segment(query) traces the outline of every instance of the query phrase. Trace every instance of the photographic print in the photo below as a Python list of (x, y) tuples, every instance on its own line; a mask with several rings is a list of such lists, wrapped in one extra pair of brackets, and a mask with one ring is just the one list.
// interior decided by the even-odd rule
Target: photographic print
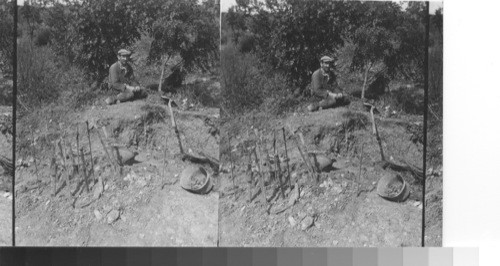
[(13, 97), (13, 78), (14, 24), (14, 7), (12, 3), (5, 0), (1, 0), (0, 3), (0, 246), (12, 246), (12, 222), (13, 190), (12, 183), (13, 185), (14, 166), (12, 157), (13, 131), (13, 119), (12, 115)]
[(18, 5), (18, 73), (15, 198), (16, 202), (16, 246), (217, 246), (218, 194), (213, 188), (219, 169), (219, 110), (220, 100), (219, 61), (219, 4), (213, 0), (150, 0), (146, 1), (120, 0), (91, 1), (87, 0), (38, 1), (34, 0)]
[(219, 216), (220, 246), (313, 247), (317, 246), (384, 247), (420, 246), (422, 242), (423, 168), (425, 42), (427, 13), (425, 2), (338, 1), (320, 0), (303, 1), (293, 0), (259, 1), (238, 0), (222, 4), (221, 29), (221, 77), (222, 87), (221, 164)]

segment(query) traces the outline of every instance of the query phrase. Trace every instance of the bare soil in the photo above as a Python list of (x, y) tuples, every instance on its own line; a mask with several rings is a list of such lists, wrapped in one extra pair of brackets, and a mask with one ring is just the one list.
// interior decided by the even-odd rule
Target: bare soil
[[(12, 176), (6, 173), (2, 167), (0, 167), (0, 246), (12, 246)], [(12, 136), (8, 133), (0, 133), (0, 155), (11, 160), (12, 156)], [(0, 118), (2, 123), (11, 123), (12, 120), (7, 118), (12, 116), (12, 108), (9, 106), (0, 106)]]
[(8, 198), (7, 195), (0, 191), (0, 246), (12, 246), (12, 197)]
[[(425, 245), (438, 247), (442, 246), (443, 209), (443, 134), (442, 111), (438, 111), (439, 116), (429, 111), (428, 120), (427, 145), (427, 163), (426, 188), (425, 213)], [(442, 106), (437, 105), (437, 110), (441, 110)], [(434, 110), (436, 107), (434, 104)], [(442, 104), (442, 99), (440, 103)]]
[[(312, 113), (298, 112), (277, 118), (270, 118), (261, 113), (252, 113), (229, 122), (223, 126), (223, 131), (239, 137), (232, 137), (231, 146), (221, 146), (224, 174), (221, 174), (219, 224), (221, 246), (268, 246), (281, 247), (328, 246), (381, 247), (420, 246), (422, 231), (422, 183), (409, 172), (398, 172), (381, 166), (379, 147), (372, 132), (371, 121), (368, 113), (352, 103), (350, 107), (324, 110)], [(273, 154), (273, 130), (277, 130), (276, 148), (280, 158), (284, 158), (285, 150), (281, 127), (294, 129), (303, 134), (306, 151), (324, 154), (335, 161), (333, 171), (319, 174), (319, 182), (309, 174), (289, 131), (286, 132), (288, 155), (290, 159), (291, 184), (294, 189), (286, 185), (285, 198), (281, 196), (278, 179), (271, 179), (267, 165), (263, 169), (265, 178), (254, 182), (249, 193), (249, 173), (247, 169), (248, 159), (245, 150), (255, 142), (252, 126), (261, 131), (269, 153)], [(377, 115), (376, 119), (384, 150), (386, 160), (398, 164), (410, 163), (422, 168), (422, 144), (414, 140), (417, 132), (413, 129), (422, 127), (423, 120), (422, 116), (407, 116), (396, 118), (387, 118)], [(387, 201), (376, 194), (376, 184), (383, 175), (399, 173), (409, 185), (410, 195), (406, 201), (399, 203)], [(265, 185), (266, 202), (262, 201), (258, 183), (263, 181)], [(280, 163), (284, 174), (283, 181), (287, 184), (286, 163)], [(299, 187), (300, 195), (293, 205), (295, 185)], [(234, 165), (232, 178), (230, 157)]]
[(426, 203), (425, 220), (425, 246), (442, 247), (442, 237), (443, 215), (443, 175), (442, 166), (440, 165), (436, 167), (430, 167), (427, 171), (425, 205)]
[[(35, 150), (32, 145), (33, 139), (25, 138), (24, 150), (18, 154), (16, 177), (16, 245), (21, 246), (217, 246), (218, 194), (215, 190), (206, 195), (193, 194), (180, 188), (178, 180), (179, 175), (191, 162), (181, 160), (177, 139), (170, 123), (168, 108), (158, 96), (151, 96), (146, 100), (140, 100), (109, 106), (102, 104), (103, 99), (81, 111), (69, 111), (65, 114), (53, 106), (25, 118), (20, 133), (30, 134), (26, 123), (36, 120), (38, 127), (34, 129)], [(181, 104), (174, 112), (185, 151), (202, 152), (214, 158), (219, 158), (218, 137), (217, 131), (218, 109), (204, 108), (190, 110)], [(76, 153), (76, 139), (77, 127), (79, 134), (79, 148), (83, 147), (87, 172), (91, 169), (89, 144), (85, 121), (92, 127), (90, 140), (96, 178), (100, 176), (104, 183), (104, 190), (98, 199), (94, 194), (102, 187), (90, 177), (90, 191), (85, 191), (85, 180), (80, 170), (71, 180), (69, 185), (64, 185), (62, 175), (55, 190), (50, 167), (51, 159), (56, 156), (55, 141), (63, 136)], [(116, 169), (111, 167), (97, 134), (98, 129), (106, 145), (114, 144), (138, 153), (134, 163)], [(216, 174), (208, 165), (203, 165), (209, 173)], [(64, 124), (60, 127), (54, 122), (55, 118)], [(102, 127), (106, 128), (108, 135), (103, 134)], [(56, 157), (60, 167), (62, 161)], [(67, 164), (71, 161), (67, 155)]]

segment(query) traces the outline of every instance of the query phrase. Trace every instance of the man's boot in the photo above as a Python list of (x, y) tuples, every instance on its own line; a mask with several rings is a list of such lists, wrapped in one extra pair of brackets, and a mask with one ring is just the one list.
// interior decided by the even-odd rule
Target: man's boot
[(319, 103), (319, 107), (321, 107), (323, 109), (331, 108), (334, 107), (337, 102), (338, 101), (334, 98), (332, 97), (328, 97), (325, 99), (320, 101)]

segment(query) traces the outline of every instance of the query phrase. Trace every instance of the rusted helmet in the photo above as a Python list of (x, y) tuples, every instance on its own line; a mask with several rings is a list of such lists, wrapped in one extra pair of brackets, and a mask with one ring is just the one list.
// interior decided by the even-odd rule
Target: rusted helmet
[(190, 192), (201, 194), (206, 194), (210, 192), (213, 186), (210, 175), (203, 167), (195, 166), (190, 166), (183, 170), (180, 176), (180, 184), (182, 188)]
[(408, 197), (410, 192), (404, 179), (398, 174), (386, 173), (388, 174), (384, 174), (378, 182), (377, 189), (377, 194), (383, 198), (393, 201), (397, 202), (401, 202), (405, 201)]

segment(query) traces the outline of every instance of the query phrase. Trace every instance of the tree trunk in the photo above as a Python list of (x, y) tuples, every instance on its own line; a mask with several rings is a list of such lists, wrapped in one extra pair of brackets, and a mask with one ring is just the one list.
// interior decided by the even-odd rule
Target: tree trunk
[(363, 84), (361, 98), (364, 103), (365, 98), (366, 82), (367, 84), (368, 73), (371, 67), (371, 63), (368, 63), (366, 66), (364, 77), (364, 82)]
[(375, 107), (373, 105), (370, 110), (371, 117), (372, 121), (373, 134), (375, 135), (377, 142), (379, 146), (381, 157), (381, 161), (385, 161), (385, 158), (383, 150), (382, 142), (379, 134), (378, 131), (374, 117), (374, 115), (373, 111)]
[(166, 57), (164, 61), (163, 59), (164, 57), (163, 55), (161, 60), (162, 62), (161, 74), (159, 82), (158, 91), (159, 92), (161, 92), (163, 78), (164, 76), (164, 72), (165, 66), (167, 62), (170, 58), (170, 56)]
[(162, 63), (161, 72), (158, 88), (158, 92), (161, 92), (162, 83), (164, 74), (164, 70), (165, 66), (163, 59), (163, 56), (162, 55), (161, 61)]

